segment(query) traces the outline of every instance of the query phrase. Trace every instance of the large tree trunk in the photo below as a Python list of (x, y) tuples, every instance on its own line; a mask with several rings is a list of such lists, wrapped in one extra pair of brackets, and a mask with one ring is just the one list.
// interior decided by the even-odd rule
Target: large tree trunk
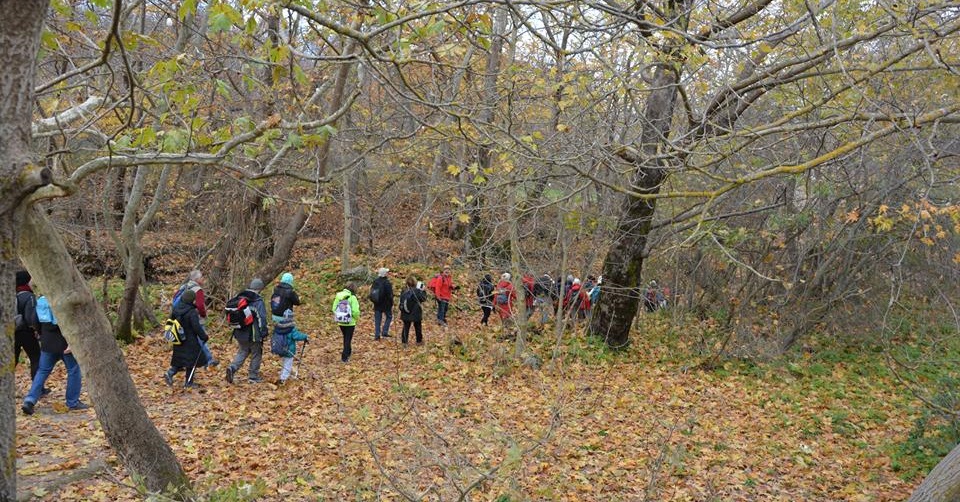
[(308, 213), (304, 205), (300, 204), (274, 245), (273, 254), (271, 258), (254, 276), (259, 277), (268, 285), (282, 270), (288, 262), (300, 231), (306, 222)]
[(13, 0), (0, 0), (0, 63), (3, 73), (0, 77), (0, 244), (0, 323), (3, 327), (2, 343), (0, 347), (0, 501), (16, 501), (15, 389), (13, 355), (14, 340), (13, 307), (15, 303), (14, 274), (20, 267), (16, 254), (16, 246), (22, 213), (18, 209), (23, 198), (40, 186), (49, 182), (50, 172), (37, 165), (32, 150), (31, 120), (34, 95), (35, 58), (39, 50), (41, 28), (48, 6), (48, 1), (20, 2)]
[(190, 489), (188, 478), (171, 450), (144, 410), (121, 351), (112, 335), (107, 317), (98, 307), (85, 279), (81, 276), (60, 237), (45, 216), (36, 208), (26, 209), (18, 250), (39, 288), (45, 292), (56, 314), (64, 335), (80, 365), (86, 388), (109, 443), (131, 473), (143, 479), (148, 490), (156, 492), (172, 490), (169, 494), (179, 498), (188, 497)]
[[(624, 200), (614, 242), (610, 248), (604, 262), (602, 274), (604, 282), (604, 290), (621, 293), (603, 295), (594, 309), (589, 333), (605, 339), (609, 347), (617, 349), (626, 347), (629, 342), (629, 330), (638, 310), (640, 299), (639, 289), (645, 249), (657, 200), (629, 197)], [(670, 134), (672, 117), (676, 100), (679, 72), (670, 65), (661, 62), (657, 67), (649, 85), (652, 90), (646, 101), (640, 149), (636, 152), (625, 151), (620, 154), (637, 167), (631, 185), (642, 194), (657, 194), (666, 176), (665, 163), (657, 160), (661, 145), (665, 144)]]
[(957, 445), (935, 466), (910, 497), (908, 502), (929, 502), (952, 501), (960, 500), (960, 445)]

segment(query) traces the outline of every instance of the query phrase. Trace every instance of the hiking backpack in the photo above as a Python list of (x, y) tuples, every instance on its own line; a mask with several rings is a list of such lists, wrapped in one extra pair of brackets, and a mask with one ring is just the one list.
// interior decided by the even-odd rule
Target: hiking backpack
[(21, 306), (21, 293), (26, 293), (30, 296), (32, 294), (28, 291), (18, 291), (16, 295), (15, 323), (15, 330), (21, 330), (28, 327), (25, 316), (25, 311), (28, 305), (26, 299)]
[(509, 291), (505, 288), (499, 288), (496, 296), (495, 301), (497, 305), (507, 305), (509, 302)]
[(289, 337), (293, 330), (289, 329), (283, 332), (279, 328), (275, 328), (271, 340), (270, 347), (272, 353), (281, 357), (292, 357), (296, 354), (290, 353), (290, 339)]
[(382, 291), (378, 285), (374, 283), (371, 288), (369, 295), (369, 299), (372, 303), (376, 304), (381, 302)]
[(173, 345), (182, 345), (184, 338), (184, 330), (178, 319), (171, 317), (165, 321), (163, 335), (164, 340)]
[(352, 322), (352, 308), (349, 300), (351, 296), (347, 296), (339, 301), (334, 312), (335, 321), (339, 324), (348, 324)]
[(175, 307), (177, 304), (182, 295), (186, 289), (186, 284), (185, 284), (180, 287), (173, 297), (171, 302), (171, 306)]
[(227, 322), (234, 329), (241, 329), (254, 323), (254, 314), (253, 310), (249, 304), (249, 300), (245, 296), (238, 295), (227, 301), (224, 309)]
[(401, 312), (409, 314), (410, 312), (411, 314), (410, 301), (416, 301), (411, 298), (414, 296), (413, 290), (407, 290), (401, 295), (399, 303)]

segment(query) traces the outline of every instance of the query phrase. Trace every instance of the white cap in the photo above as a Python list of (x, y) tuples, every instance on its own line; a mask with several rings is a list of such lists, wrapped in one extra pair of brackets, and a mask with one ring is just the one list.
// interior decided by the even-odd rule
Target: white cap
[(377, 271), (379, 277), (386, 277), (389, 272), (389, 269), (384, 267), (378, 269), (378, 273)]

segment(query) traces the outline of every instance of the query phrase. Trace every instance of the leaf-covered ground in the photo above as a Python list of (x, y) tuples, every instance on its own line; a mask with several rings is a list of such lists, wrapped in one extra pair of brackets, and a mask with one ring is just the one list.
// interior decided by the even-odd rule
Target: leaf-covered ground
[[(912, 426), (911, 403), (890, 377), (868, 364), (849, 358), (796, 357), (792, 363), (764, 366), (729, 364), (717, 371), (686, 370), (691, 360), (660, 316), (645, 317), (629, 352), (613, 355), (569, 333), (558, 345), (552, 329), (534, 335), (529, 348), (544, 361), (540, 370), (514, 363), (512, 342), (498, 340), (498, 327), (480, 328), (470, 298), (463, 298), (445, 330), (429, 320), (434, 309), (427, 307), (426, 345), (401, 347), (397, 322), (391, 339), (374, 342), (369, 308), (357, 328), (350, 364), (339, 362), (341, 337), (329, 319), (330, 271), (299, 271), (297, 287), (309, 303), (298, 311), (299, 326), (311, 335), (297, 379), (284, 386), (225, 382), (222, 369), (236, 349), (223, 326), (212, 327), (213, 347), (222, 364), (215, 370), (199, 370), (200, 392), (167, 387), (161, 377), (170, 357), (166, 346), (154, 335), (124, 350), (144, 405), (201, 491), (213, 500), (402, 500), (404, 495), (432, 500), (489, 500), (903, 500), (917, 480), (907, 484), (893, 468), (890, 446), (903, 441)], [(52, 500), (106, 500), (139, 499), (133, 484), (107, 445), (93, 412), (68, 412), (62, 407), (64, 376), (60, 369), (49, 380), (54, 393), (40, 402), (35, 416), (18, 418), (18, 486), (23, 496)], [(271, 383), (279, 373), (279, 358), (265, 354), (262, 374)], [(18, 369), (18, 390), (27, 388), (25, 366)]]

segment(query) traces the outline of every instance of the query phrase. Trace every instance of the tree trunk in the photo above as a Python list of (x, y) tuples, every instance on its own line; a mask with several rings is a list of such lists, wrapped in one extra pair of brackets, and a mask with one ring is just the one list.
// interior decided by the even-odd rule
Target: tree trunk
[(341, 273), (344, 274), (351, 268), (350, 258), (351, 244), (351, 223), (353, 219), (352, 209), (353, 205), (351, 201), (352, 196), (351, 191), (351, 183), (350, 181), (352, 177), (350, 173), (343, 173), (343, 236), (341, 252)]
[(0, 345), (0, 501), (16, 500), (15, 442), (16, 418), (14, 367), (14, 313), (11, 306), (15, 305), (14, 274), (20, 267), (16, 254), (16, 247), (22, 212), (18, 209), (23, 198), (40, 186), (49, 183), (50, 171), (37, 165), (32, 149), (31, 119), (34, 99), (35, 59), (39, 50), (40, 34), (48, 6), (48, 1), (24, 2), (12, 0), (0, 0), (0, 65), (4, 72), (0, 82), (0, 244), (0, 323), (3, 327), (2, 345)]
[(952, 501), (960, 500), (960, 445), (957, 445), (934, 467), (909, 498), (908, 502), (929, 502)]
[(296, 211), (275, 243), (272, 257), (257, 273), (254, 277), (260, 277), (266, 285), (271, 282), (282, 270), (288, 262), (300, 231), (306, 222), (308, 213), (303, 204), (297, 206)]
[[(638, 310), (640, 299), (641, 274), (645, 250), (657, 200), (637, 198), (627, 196), (623, 203), (616, 233), (618, 237), (611, 246), (605, 259), (602, 273), (605, 290), (623, 293), (603, 295), (594, 309), (589, 331), (592, 335), (604, 338), (610, 348), (625, 348), (629, 342), (629, 329)], [(669, 137), (676, 98), (679, 73), (670, 65), (663, 63), (657, 65), (650, 85), (651, 91), (646, 103), (640, 149), (636, 154), (622, 153), (637, 168), (631, 185), (639, 192), (645, 194), (655, 194), (660, 191), (662, 183), (666, 177), (665, 162), (656, 160), (660, 147)]]
[(86, 388), (109, 443), (130, 472), (143, 480), (147, 489), (154, 492), (166, 492), (178, 498), (186, 498), (190, 491), (189, 480), (172, 451), (146, 414), (121, 352), (111, 332), (109, 322), (97, 305), (88, 285), (77, 269), (59, 235), (39, 208), (26, 209), (18, 250), (39, 288), (46, 293), (67, 341), (80, 366)]

